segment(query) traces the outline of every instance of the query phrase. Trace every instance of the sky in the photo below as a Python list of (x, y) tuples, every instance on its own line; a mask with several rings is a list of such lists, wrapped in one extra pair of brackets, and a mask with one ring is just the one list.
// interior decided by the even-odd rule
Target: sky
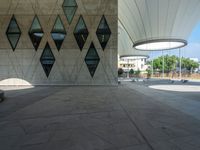
[[(188, 45), (186, 47), (182, 48), (181, 52), (183, 57), (190, 58), (198, 58), (200, 62), (200, 22), (199, 22), (194, 29), (190, 36), (188, 40)], [(175, 49), (177, 50), (172, 50), (164, 51), (164, 55), (168, 54), (169, 55), (177, 55), (178, 57), (179, 53), (179, 50)], [(162, 52), (151, 52), (150, 57), (153, 58), (157, 57), (162, 55)]]

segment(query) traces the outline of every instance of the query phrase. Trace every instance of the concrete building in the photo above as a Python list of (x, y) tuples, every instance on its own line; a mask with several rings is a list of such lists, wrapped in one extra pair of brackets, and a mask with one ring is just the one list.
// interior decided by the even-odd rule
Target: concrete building
[(122, 68), (125, 72), (128, 72), (132, 69), (135, 71), (139, 70), (143, 72), (144, 70), (145, 72), (148, 67), (148, 65), (146, 65), (147, 59), (148, 58), (142, 57), (131, 57), (123, 58), (123, 57), (119, 59), (118, 63), (118, 65), (119, 63), (118, 68)]
[[(200, 0), (0, 0), (0, 84), (9, 85), (22, 85), (26, 84), (37, 85), (89, 85), (87, 86), (0, 86), (5, 93), (6, 100), (0, 104), (0, 150), (200, 150), (200, 83), (172, 81), (166, 80), (141, 80), (123, 79), (119, 81), (119, 86), (105, 86), (117, 84), (117, 44), (120, 58), (146, 56), (150, 52), (140, 51), (136, 49), (153, 49), (181, 47), (187, 44), (187, 39), (193, 28), (200, 19)], [(123, 28), (118, 33), (118, 19)], [(140, 81), (138, 82), (122, 82), (124, 81)], [(90, 86), (92, 85), (104, 85), (102, 86)]]
[(199, 62), (199, 59), (197, 58), (188, 58), (191, 60), (195, 62)]
[(118, 7), (117, 0), (102, 1), (96, 0), (48, 0), (32, 1), (22, 0), (18, 1), (6, 0), (8, 1), (2, 0), (0, 2), (0, 55), (0, 85), (28, 85), (26, 84), (36, 85), (113, 85), (117, 84), (117, 35)]
[[(139, 56), (148, 55), (149, 52), (139, 52), (135, 50), (164, 50), (176, 48), (180, 48), (187, 45), (187, 39), (200, 18), (199, 12), (200, 4), (199, 0), (176, 0), (172, 1), (166, 0), (110, 0), (105, 1), (101, 0), (21, 0), (17, 1), (11, 0), (0, 0), (0, 68), (0, 85), (22, 85), (26, 84), (37, 85), (117, 85), (117, 50), (119, 46), (119, 56)], [(121, 33), (118, 34), (118, 21), (123, 29), (126, 33), (126, 37)], [(128, 48), (126, 42), (129, 41)], [(121, 39), (118, 35), (122, 36)]]

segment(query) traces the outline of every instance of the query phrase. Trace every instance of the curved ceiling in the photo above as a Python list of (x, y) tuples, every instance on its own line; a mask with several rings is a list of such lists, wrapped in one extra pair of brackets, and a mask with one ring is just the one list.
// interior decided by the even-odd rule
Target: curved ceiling
[(118, 24), (118, 49), (119, 57), (137, 56), (146, 56), (148, 57), (149, 52), (147, 51), (143, 51), (135, 50), (137, 49), (133, 48), (133, 44), (129, 36), (124, 28), (120, 22)]
[(131, 39), (134, 44), (151, 40), (164, 39), (174, 39), (187, 40), (190, 34), (197, 23), (200, 19), (200, 0), (118, 0), (119, 14), (119, 20), (123, 25)]

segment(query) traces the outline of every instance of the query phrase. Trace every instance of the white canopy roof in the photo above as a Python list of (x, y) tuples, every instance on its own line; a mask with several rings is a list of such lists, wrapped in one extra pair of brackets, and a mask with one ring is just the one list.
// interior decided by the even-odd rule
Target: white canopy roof
[[(185, 42), (188, 38), (194, 27), (200, 19), (200, 0), (119, 0), (119, 19), (125, 28), (129, 35), (133, 43), (133, 44), (142, 43), (146, 41), (157, 40), (168, 40), (166, 39), (174, 40), (178, 40), (183, 47), (186, 43)], [(174, 47), (169, 47), (172, 48)]]
[(119, 57), (123, 57), (140, 56), (148, 57), (149, 51), (142, 51), (136, 50), (134, 47), (133, 49), (133, 44), (129, 36), (124, 28), (119, 21), (118, 26), (118, 49)]

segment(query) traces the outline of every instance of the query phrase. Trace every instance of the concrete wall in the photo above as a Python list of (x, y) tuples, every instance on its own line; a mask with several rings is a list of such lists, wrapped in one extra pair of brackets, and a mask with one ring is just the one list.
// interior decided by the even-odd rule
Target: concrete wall
[[(55, 84), (78, 85), (112, 85), (117, 83), (117, 21), (118, 17), (117, 0), (76, 0), (78, 8), (72, 23), (69, 25), (62, 9), (63, 0), (1, 0), (0, 3), (0, 85), (21, 85), (29, 83), (33, 85)], [(60, 15), (65, 27), (67, 34), (61, 49), (59, 53), (50, 34), (56, 18), (58, 14)], [(34, 49), (28, 34), (29, 29), (32, 23), (35, 14), (37, 14), (44, 32), (44, 36), (36, 53)], [(22, 34), (14, 53), (5, 34), (11, 18), (14, 13)], [(88, 38), (82, 52), (80, 51), (73, 34), (74, 29), (78, 21), (80, 15), (82, 15), (88, 28), (89, 34)], [(96, 35), (96, 31), (103, 14), (106, 18), (112, 33), (109, 41), (105, 50), (103, 51)], [(100, 57), (100, 62), (93, 78), (91, 77), (86, 65), (84, 59), (92, 41), (94, 44)], [(47, 78), (40, 62), (40, 58), (43, 50), (48, 41), (55, 57), (56, 61), (48, 78)]]

